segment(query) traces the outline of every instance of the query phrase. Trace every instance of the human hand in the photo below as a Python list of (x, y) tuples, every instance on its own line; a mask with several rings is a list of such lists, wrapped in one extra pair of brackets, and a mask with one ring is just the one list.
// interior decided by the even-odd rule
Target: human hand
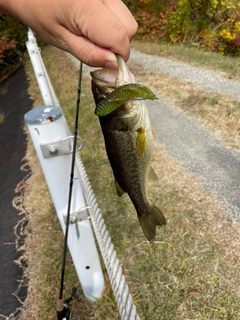
[(130, 42), (137, 30), (137, 24), (130, 12), (121, 0), (17, 0), (0, 0), (0, 8), (1, 2), (8, 1), (8, 6), (5, 12), (13, 15), (27, 25), (41, 37), (44, 41), (70, 53), (83, 62), (91, 66), (102, 67), (116, 63), (116, 59), (114, 53), (121, 55), (125, 61), (129, 58), (130, 50)]

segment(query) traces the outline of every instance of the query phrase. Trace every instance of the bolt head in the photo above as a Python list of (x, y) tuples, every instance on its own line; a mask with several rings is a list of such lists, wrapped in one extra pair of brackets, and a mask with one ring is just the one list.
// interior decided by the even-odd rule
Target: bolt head
[(51, 146), (49, 149), (49, 153), (52, 155), (56, 155), (58, 152), (58, 148), (55, 146)]

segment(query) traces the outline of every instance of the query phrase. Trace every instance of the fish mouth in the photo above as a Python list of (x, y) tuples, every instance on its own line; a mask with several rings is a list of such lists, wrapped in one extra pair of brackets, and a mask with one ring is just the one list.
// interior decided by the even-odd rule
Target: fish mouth
[(116, 82), (118, 78), (119, 72), (118, 70), (114, 70), (105, 68), (101, 69), (100, 69), (90, 72), (93, 81), (100, 86), (114, 88), (115, 90), (116, 86)]
[(104, 87), (106, 87), (115, 89), (120, 86), (129, 83), (135, 83), (135, 80), (133, 75), (129, 70), (124, 60), (118, 55), (116, 55), (118, 63), (118, 70), (105, 68), (100, 69), (90, 72), (93, 81), (98, 85)]

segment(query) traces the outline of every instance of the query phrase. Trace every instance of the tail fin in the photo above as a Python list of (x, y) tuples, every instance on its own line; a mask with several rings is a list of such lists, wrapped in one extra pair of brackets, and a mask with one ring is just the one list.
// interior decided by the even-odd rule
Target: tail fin
[(156, 226), (161, 226), (166, 224), (166, 220), (164, 216), (160, 210), (155, 206), (153, 206), (147, 215), (143, 216), (138, 215), (139, 221), (145, 235), (149, 242), (153, 242), (154, 239), (156, 235)]

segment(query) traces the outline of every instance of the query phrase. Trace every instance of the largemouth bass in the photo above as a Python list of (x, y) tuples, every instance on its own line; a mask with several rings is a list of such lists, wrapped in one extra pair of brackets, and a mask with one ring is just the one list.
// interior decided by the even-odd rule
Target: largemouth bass
[(143, 231), (147, 239), (152, 242), (156, 235), (156, 226), (166, 225), (166, 220), (162, 213), (155, 205), (150, 202), (148, 195), (148, 182), (158, 181), (158, 177), (153, 170), (150, 165), (155, 143), (154, 138), (154, 133), (150, 125), (147, 108), (143, 99), (155, 99), (156, 97), (148, 88), (135, 83), (134, 77), (121, 57), (117, 55), (119, 70), (101, 69), (91, 72), (92, 80), (92, 90), (96, 106), (95, 112), (99, 117), (100, 122), (104, 138), (107, 155), (114, 174), (116, 190), (119, 196), (126, 192), (129, 196), (137, 212), (138, 218)]

